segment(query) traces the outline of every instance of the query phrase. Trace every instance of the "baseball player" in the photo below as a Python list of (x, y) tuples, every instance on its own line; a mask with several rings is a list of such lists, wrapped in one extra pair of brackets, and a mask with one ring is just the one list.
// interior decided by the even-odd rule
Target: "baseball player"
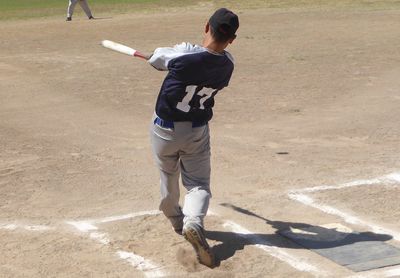
[(71, 21), (75, 6), (78, 2), (86, 14), (89, 19), (94, 19), (90, 9), (86, 0), (69, 0), (69, 3), (67, 13), (67, 17), (66, 21)]
[[(228, 85), (234, 68), (233, 58), (225, 49), (236, 37), (235, 33), (239, 26), (238, 16), (228, 9), (220, 8), (212, 15), (206, 25), (202, 46), (186, 43), (178, 44), (171, 48), (157, 48), (149, 59), (149, 63), (158, 70), (168, 71), (160, 90), (156, 104), (151, 131), (152, 147), (156, 163), (160, 171), (161, 195), (160, 209), (170, 221), (174, 230), (185, 237), (195, 249), (199, 262), (210, 267), (215, 266), (214, 256), (205, 238), (203, 220), (207, 212), (211, 195), (210, 190), (210, 140), (208, 123), (213, 115), (214, 98), (218, 92)], [(187, 191), (182, 209), (179, 203), (180, 193), (179, 188), (179, 176)]]

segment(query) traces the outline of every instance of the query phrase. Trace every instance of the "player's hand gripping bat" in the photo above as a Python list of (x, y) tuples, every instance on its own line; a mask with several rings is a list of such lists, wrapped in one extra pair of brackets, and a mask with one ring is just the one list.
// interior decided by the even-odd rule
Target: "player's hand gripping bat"
[(125, 54), (130, 56), (137, 57), (147, 60), (151, 57), (151, 55), (147, 55), (140, 52), (134, 49), (124, 45), (108, 40), (103, 40), (101, 43), (102, 46), (109, 49)]

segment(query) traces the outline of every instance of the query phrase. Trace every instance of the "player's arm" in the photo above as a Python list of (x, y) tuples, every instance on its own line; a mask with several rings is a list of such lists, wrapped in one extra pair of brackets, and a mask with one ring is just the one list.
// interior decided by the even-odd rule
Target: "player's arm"
[(164, 47), (158, 48), (155, 50), (153, 54), (148, 61), (152, 66), (158, 70), (163, 71), (167, 71), (168, 69), (168, 63), (172, 60), (180, 56), (196, 52), (201, 51), (201, 47), (188, 43), (184, 43), (183, 41), (183, 43), (175, 45), (174, 47)]

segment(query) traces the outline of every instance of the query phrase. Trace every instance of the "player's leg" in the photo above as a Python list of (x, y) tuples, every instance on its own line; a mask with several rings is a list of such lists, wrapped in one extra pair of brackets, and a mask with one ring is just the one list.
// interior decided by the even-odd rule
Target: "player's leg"
[(161, 199), (159, 208), (170, 221), (174, 229), (177, 233), (181, 233), (183, 224), (183, 214), (179, 202), (180, 195), (179, 186), (179, 177), (180, 171), (179, 166), (178, 145), (174, 137), (174, 131), (172, 130), (165, 129), (154, 124), (151, 130), (151, 135), (152, 147), (155, 161), (160, 171), (160, 181)]
[(203, 220), (207, 212), (211, 195), (210, 190), (210, 153), (209, 134), (208, 125), (200, 128), (194, 128), (187, 141), (187, 144), (181, 153), (181, 160), (182, 182), (185, 187), (188, 191), (185, 197), (183, 212), (185, 216), (184, 220), (183, 233), (185, 239), (191, 243), (196, 252), (199, 262), (210, 267), (215, 267), (215, 259), (213, 253), (206, 240), (203, 224)]
[(93, 17), (90, 9), (86, 0), (79, 0), (79, 3), (82, 8), (86, 14), (89, 19), (93, 19)]
[(67, 21), (69, 21), (73, 18), (72, 17), (75, 7), (76, 3), (77, 5), (78, 0), (69, 0), (69, 3), (67, 13)]
[(207, 212), (211, 195), (210, 190), (210, 175), (211, 171), (210, 162), (210, 142), (208, 125), (198, 128), (193, 128), (192, 135), (188, 139), (187, 143), (180, 156), (181, 158), (181, 162), (182, 182), (185, 188), (188, 190), (186, 195), (183, 210), (185, 216), (184, 223), (191, 222), (203, 227), (203, 220)]

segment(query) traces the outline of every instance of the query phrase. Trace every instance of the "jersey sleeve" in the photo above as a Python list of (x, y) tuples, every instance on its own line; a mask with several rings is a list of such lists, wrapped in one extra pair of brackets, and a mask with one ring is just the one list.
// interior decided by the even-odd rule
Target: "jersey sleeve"
[(195, 45), (188, 43), (183, 42), (183, 43), (175, 45), (174, 47), (162, 47), (156, 49), (151, 57), (148, 61), (152, 66), (158, 70), (163, 71), (167, 71), (169, 62), (174, 59), (183, 55), (204, 51), (204, 50), (201, 46)]

